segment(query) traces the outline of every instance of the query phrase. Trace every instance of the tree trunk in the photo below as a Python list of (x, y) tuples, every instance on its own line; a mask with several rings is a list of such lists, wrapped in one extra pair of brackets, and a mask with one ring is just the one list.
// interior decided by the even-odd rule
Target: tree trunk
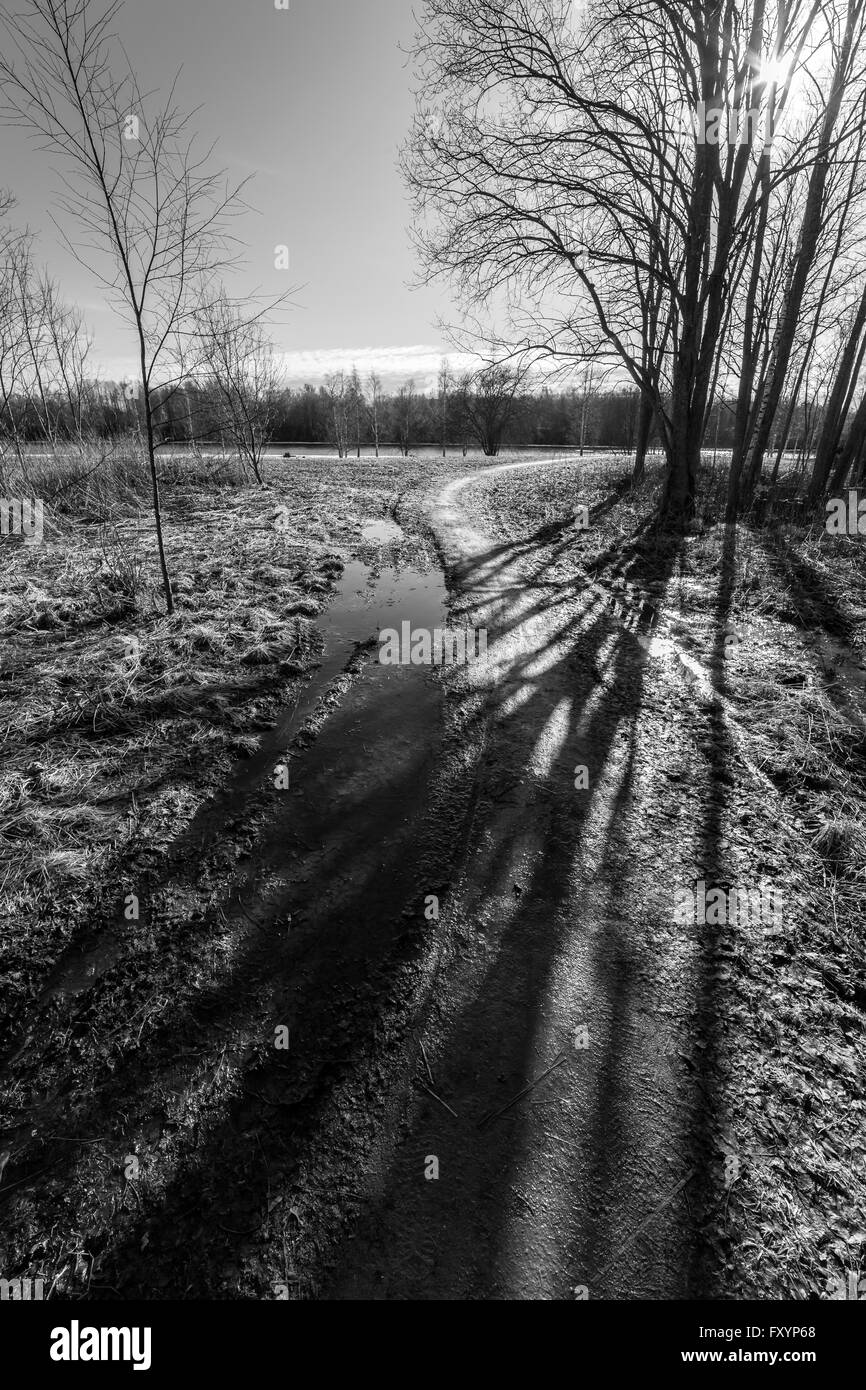
[(644, 477), (646, 456), (649, 438), (654, 416), (654, 410), (653, 401), (645, 394), (641, 394), (635, 446), (635, 459), (632, 477), (632, 486), (638, 485)]
[(770, 196), (770, 162), (767, 153), (762, 153), (760, 174), (761, 188), (758, 225), (753, 246), (753, 258), (745, 305), (743, 337), (739, 383), (727, 495), (726, 522), (734, 522), (737, 516), (741, 474), (748, 437), (748, 427), (752, 412), (754, 383), (757, 368), (760, 339), (756, 338), (754, 324), (762, 264), (762, 250), (766, 233)]
[(663, 514), (679, 525), (686, 523), (694, 515), (698, 471), (700, 463), (700, 437), (686, 408), (678, 410), (675, 402), (670, 441), (667, 448), (668, 474), (662, 509)]
[(163, 582), (167, 613), (170, 617), (174, 611), (173, 597), (165, 553), (161, 519), (161, 508), (159, 486), (156, 462), (153, 420), (150, 392), (143, 375), (142, 390), (143, 388), (147, 448), (152, 487), (154, 516), (159, 558)]
[(671, 395), (671, 424), (666, 444), (668, 475), (662, 503), (662, 513), (678, 526), (684, 525), (693, 516), (700, 455), (700, 446), (703, 421), (703, 406), (699, 403), (696, 410), (694, 400), (694, 390), (697, 364), (696, 345), (696, 315), (691, 328), (684, 330), (679, 353), (676, 360)]

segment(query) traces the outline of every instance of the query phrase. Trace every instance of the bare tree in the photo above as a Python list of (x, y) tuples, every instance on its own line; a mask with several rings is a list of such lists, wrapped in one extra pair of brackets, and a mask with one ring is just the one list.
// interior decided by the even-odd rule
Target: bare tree
[(379, 445), (380, 415), (382, 396), (382, 386), (381, 379), (375, 372), (371, 372), (368, 378), (369, 395), (369, 417), (373, 435), (375, 450), (375, 458), (379, 458)]
[(15, 239), (0, 267), (3, 285), (2, 298), (6, 341), (17, 343), (16, 364), (16, 390), (20, 395), (25, 415), (36, 422), (41, 436), (55, 450), (61, 436), (83, 442), (85, 404), (91, 394), (86, 372), (90, 343), (81, 314), (61, 301), (56, 284), (34, 268), (32, 257), (32, 238), (26, 232)]
[(228, 299), (224, 291), (199, 307), (197, 336), (199, 349), (198, 372), (203, 375), (205, 389), (210, 384), (218, 402), (219, 426), (251, 469), (258, 483), (262, 485), (261, 462), (264, 450), (271, 437), (282, 376), (271, 345), (264, 330), (260, 313), (246, 314)]
[(450, 366), (447, 358), (443, 358), (440, 367), (437, 380), (437, 388), (440, 412), (442, 454), (443, 460), (446, 456), (448, 417), (449, 393), (452, 382)]
[(340, 370), (328, 375), (325, 380), (325, 389), (329, 404), (329, 412), (333, 426), (334, 437), (340, 459), (348, 456), (348, 389), (344, 371)]
[(398, 392), (399, 410), (397, 422), (398, 434), (403, 456), (408, 458), (412, 440), (413, 418), (413, 409), (415, 398), (415, 384), (414, 379), (410, 379)]
[(188, 131), (190, 119), (175, 108), (172, 90), (165, 105), (157, 107), (142, 91), (112, 30), (121, 0), (23, 0), (18, 11), (1, 10), (4, 41), (0, 62), (0, 87), (4, 112), (39, 137), (41, 145), (66, 163), (60, 209), (86, 233), (84, 249), (61, 228), (67, 247), (90, 269), (134, 328), (138, 349), (140, 403), (151, 482), (158, 551), (167, 612), (174, 608), (163, 538), (154, 418), (155, 392), (183, 376), (183, 355), (205, 285), (234, 259), (225, 217), (238, 206), (238, 189), (226, 186), (222, 175), (209, 169), (210, 150), (200, 156)]
[[(758, 477), (784, 387), (804, 299), (826, 217), (826, 190), (837, 140), (837, 128), (843, 108), (843, 95), (855, 72), (866, 7), (866, 0), (847, 0), (841, 34), (834, 35), (834, 58), (829, 91), (822, 113), (817, 151), (812, 162), (796, 253), (791, 266), (782, 309), (776, 326), (772, 350), (772, 363), (758, 403), (755, 429), (744, 467), (744, 487), (747, 500)], [(862, 111), (859, 118), (862, 130)]]
[(809, 495), (814, 500), (820, 496), (829, 480), (831, 488), (841, 485), (839, 465), (846, 452), (841, 442), (844, 428), (866, 352), (866, 280), (835, 364), (834, 380), (826, 404), (809, 487)]
[[(17, 398), (23, 387), (26, 374), (27, 344), (19, 310), (20, 302), (18, 284), (22, 259), (27, 255), (27, 240), (21, 233), (4, 227), (0, 251), (0, 444), (4, 458), (11, 448), (22, 462), (22, 454), (19, 421), (16, 414)], [(7, 197), (6, 210), (11, 206), (12, 199)]]
[[(775, 76), (782, 54), (795, 66), (822, 11), (821, 0), (601, 0), (579, 9), (564, 0), (425, 0), (414, 54), (421, 90), (416, 122), (402, 162), (418, 215), (417, 234), (425, 276), (449, 273), (464, 305), (479, 309), (502, 292), (521, 307), (520, 342), (564, 360), (583, 360), (588, 342), (602, 342), (642, 394), (636, 439), (643, 454), (653, 416), (668, 460), (664, 507), (671, 517), (687, 518), (693, 509), (702, 442), (721, 369), (734, 292), (750, 266), (757, 284), (765, 270), (754, 240), (770, 191), (775, 197), (820, 155), (821, 119), (781, 150), (773, 168), (770, 151), (791, 94), (787, 75)], [(705, 119), (716, 107), (726, 112), (735, 137), (722, 139)], [(776, 389), (765, 419), (772, 426)]]
[(518, 406), (518, 393), (526, 373), (511, 364), (501, 362), (488, 362), (474, 376), (471, 390), (467, 396), (467, 409), (470, 428), (486, 456), (496, 456), (499, 452), (504, 431), (515, 417)]
[(361, 459), (361, 416), (365, 405), (363, 389), (357, 369), (353, 364), (348, 385), (348, 393), (351, 413), (353, 418), (356, 449), (356, 458)]
[(43, 306), (47, 331), (52, 349), (56, 388), (65, 405), (69, 426), (69, 434), (81, 446), (84, 442), (87, 413), (92, 403), (93, 391), (88, 372), (88, 360), (92, 345), (92, 340), (79, 310), (60, 301), (56, 285), (46, 278), (43, 282)]
[(470, 429), (470, 405), (473, 389), (473, 380), (471, 372), (464, 372), (460, 377), (452, 394), (452, 400), (455, 406), (461, 441), (462, 457), (466, 457), (468, 446), (468, 437)]

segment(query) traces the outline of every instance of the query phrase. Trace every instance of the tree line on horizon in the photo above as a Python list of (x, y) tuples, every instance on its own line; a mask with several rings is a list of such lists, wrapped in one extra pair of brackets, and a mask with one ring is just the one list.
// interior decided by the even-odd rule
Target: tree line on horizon
[[(286, 387), (269, 347), (265, 345), (255, 381), (243, 370), (227, 370), (151, 389), (154, 446), (202, 446), (236, 450), (261, 482), (261, 457), (272, 442), (332, 445), (340, 458), (397, 446), (405, 456), (418, 446), (441, 448), (443, 452), (477, 450), (494, 457), (505, 448), (574, 448), (582, 452), (600, 448), (631, 454), (661, 446), (653, 421), (642, 440), (641, 394), (632, 386), (600, 387), (587, 372), (581, 386), (531, 385), (518, 370), (501, 364), (453, 377), (445, 358), (435, 388), (418, 389), (413, 379), (388, 392), (375, 372), (362, 381), (357, 371), (331, 373), (324, 383)], [(19, 458), (31, 446), (62, 449), (98, 440), (133, 439), (142, 427), (139, 394), (131, 383), (88, 375), (91, 342), (81, 312), (62, 303), (57, 286), (21, 259), (22, 244), (12, 236), (0, 250), (0, 487), (8, 458)], [(800, 400), (791, 413), (789, 430), (778, 448), (795, 454), (802, 462), (811, 457), (823, 418), (820, 406)], [(709, 436), (713, 450), (729, 452), (735, 444), (735, 401), (719, 398), (714, 404)]]

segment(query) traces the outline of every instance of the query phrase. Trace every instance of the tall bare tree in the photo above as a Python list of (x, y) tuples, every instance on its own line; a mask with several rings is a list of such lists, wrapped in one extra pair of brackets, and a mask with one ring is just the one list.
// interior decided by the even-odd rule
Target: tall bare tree
[(356, 366), (353, 365), (348, 384), (349, 408), (351, 412), (354, 429), (356, 456), (360, 460), (361, 454), (361, 420), (365, 405), (363, 387)]
[[(60, 208), (68, 220), (60, 230), (69, 248), (94, 274), (134, 330), (137, 345), (141, 418), (151, 480), (157, 543), (167, 612), (174, 608), (163, 537), (155, 430), (155, 398), (160, 388), (183, 377), (183, 360), (205, 285), (235, 259), (226, 219), (238, 206), (239, 187), (227, 187), (223, 175), (210, 169), (210, 149), (199, 154), (189, 121), (174, 105), (174, 86), (162, 106), (144, 94), (113, 31), (121, 0), (22, 0), (16, 10), (1, 8), (0, 94), (6, 115), (32, 132), (65, 167)], [(84, 231), (84, 245), (69, 234), (70, 222)]]
[(439, 370), (437, 380), (437, 391), (440, 415), (441, 443), (443, 460), (446, 456), (448, 421), (449, 393), (452, 383), (451, 369), (447, 358), (443, 358)]
[(325, 382), (325, 387), (338, 455), (341, 459), (348, 456), (348, 386), (345, 373), (342, 369), (327, 375)]
[(397, 430), (403, 456), (408, 457), (410, 452), (414, 422), (414, 406), (416, 395), (414, 378), (410, 378), (399, 390), (398, 395)]
[[(822, 112), (817, 149), (812, 160), (796, 251), (791, 265), (782, 307), (775, 329), (771, 365), (757, 405), (755, 430), (744, 466), (744, 487), (747, 500), (758, 477), (784, 388), (804, 300), (826, 218), (826, 192), (838, 139), (837, 129), (843, 110), (843, 95), (862, 59), (860, 53), (866, 0), (846, 0), (840, 31), (831, 33), (833, 56), (829, 90)], [(862, 132), (863, 108), (857, 115), (857, 123)]]
[(200, 306), (197, 315), (198, 372), (206, 389), (209, 385), (217, 400), (218, 426), (253, 473), (258, 483), (262, 485), (261, 464), (264, 450), (271, 437), (282, 379), (282, 374), (271, 344), (264, 329), (261, 312), (245, 313), (222, 292)]
[(499, 452), (504, 431), (516, 416), (519, 400), (518, 393), (525, 375), (519, 368), (506, 362), (487, 362), (473, 377), (471, 390), (468, 394), (466, 406), (470, 428), (486, 456), (496, 456)]
[(382, 383), (380, 378), (375, 372), (371, 372), (368, 378), (369, 398), (368, 410), (371, 428), (373, 435), (375, 451), (375, 458), (379, 458), (379, 444), (380, 418), (382, 395)]

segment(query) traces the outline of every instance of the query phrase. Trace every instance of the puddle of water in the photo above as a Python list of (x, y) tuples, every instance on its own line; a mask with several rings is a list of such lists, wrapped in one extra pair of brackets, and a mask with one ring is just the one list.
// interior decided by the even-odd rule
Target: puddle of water
[(384, 544), (389, 542), (402, 540), (404, 534), (401, 527), (395, 522), (389, 518), (382, 518), (365, 522), (361, 528), (363, 539)]
[[(443, 689), (428, 667), (380, 665), (376, 653), (341, 703), (333, 708), (312, 745), (291, 757), (288, 794), (275, 799), (269, 825), (245, 874), (253, 897), (270, 883), (263, 900), (264, 918), (273, 910), (267, 894), (275, 892), (283, 910), (291, 906), (294, 923), (325, 932), (343, 979), (365, 974), (381, 943), (389, 939), (415, 881), (417, 849), (426, 842), (424, 827), (432, 805), (430, 791), (437, 764)], [(446, 626), (446, 591), (442, 571), (389, 567), (375, 570), (358, 560), (347, 564), (333, 598), (317, 621), (326, 642), (322, 663), (298, 705), (271, 743), (285, 749), (332, 679), (343, 670), (357, 643), (376, 637), (377, 630), (410, 621), (414, 628)], [(311, 852), (298, 863), (293, 858), (299, 844)]]
[[(333, 598), (316, 622), (326, 642), (320, 666), (305, 689), (289, 722), (296, 730), (314, 707), (327, 686), (344, 668), (356, 645), (376, 636), (379, 628), (398, 627), (403, 620), (410, 620), (413, 626), (430, 628), (444, 625), (446, 592), (443, 578), (439, 570), (423, 572), (411, 567), (400, 568), (384, 567), (375, 572), (362, 561), (351, 561), (344, 569)], [(402, 539), (403, 531), (397, 526), (397, 531)]]
[[(315, 621), (325, 641), (319, 664), (299, 693), (296, 706), (288, 710), (276, 728), (264, 738), (259, 750), (249, 758), (236, 784), (240, 795), (253, 786), (273, 764), (275, 753), (284, 751), (316, 706), (332, 681), (343, 672), (357, 645), (376, 638), (379, 628), (398, 627), (407, 619), (415, 627), (444, 627), (446, 623), (446, 592), (444, 577), (438, 567), (425, 572), (411, 566), (373, 566), (355, 559), (347, 563), (328, 604)], [(380, 667), (375, 653), (363, 681), (382, 683), (376, 699), (387, 702), (394, 695), (401, 675), (409, 671), (424, 677), (424, 668)], [(401, 721), (412, 717), (405, 707), (407, 696), (401, 689)], [(404, 539), (404, 532), (395, 522), (386, 523), (396, 531), (395, 539)], [(421, 687), (427, 683), (420, 679), (411, 685)]]

